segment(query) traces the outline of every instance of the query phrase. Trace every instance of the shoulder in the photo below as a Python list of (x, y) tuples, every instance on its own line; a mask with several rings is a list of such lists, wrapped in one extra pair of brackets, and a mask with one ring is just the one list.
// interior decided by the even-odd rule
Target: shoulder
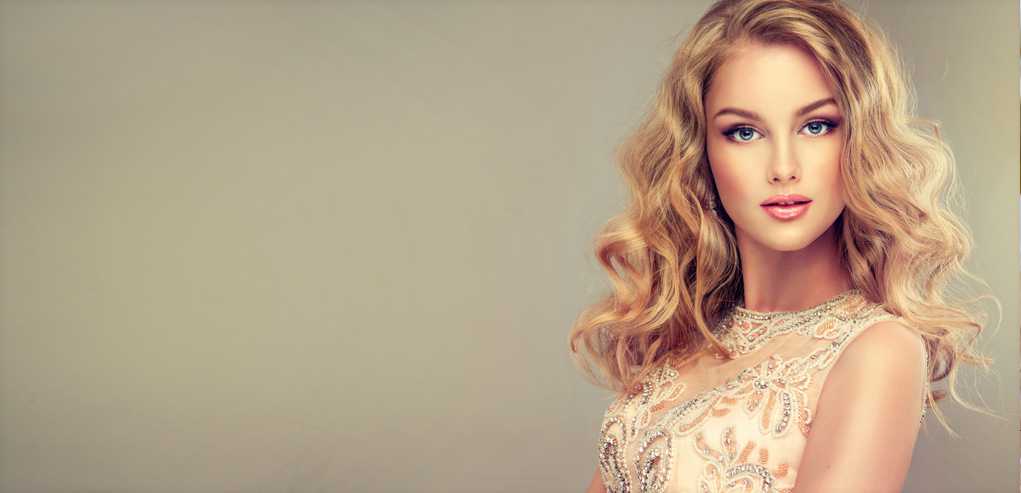
[[(835, 484), (846, 484), (853, 491), (865, 491), (869, 487), (898, 492), (907, 473), (919, 426), (919, 410), (923, 402), (925, 348), (918, 333), (897, 317), (876, 317), (882, 320), (867, 320), (855, 326), (826, 378), (812, 426), (799, 479), (800, 491), (819, 491)], [(873, 471), (867, 479), (859, 475), (862, 470)]]
[(886, 423), (917, 423), (924, 414), (927, 377), (927, 350), (920, 333), (897, 316), (880, 316), (881, 320), (866, 320), (851, 331), (851, 335), (836, 352), (824, 381), (818, 404), (818, 414), (837, 414), (844, 420), (861, 422), (883, 416)]
[(888, 370), (902, 367), (914, 371), (922, 363), (924, 356), (924, 347), (921, 343), (921, 337), (918, 332), (910, 327), (898, 317), (866, 322), (862, 324), (852, 332), (838, 364), (843, 360), (846, 366), (852, 363), (867, 360), (874, 364), (883, 364)]
[(873, 310), (864, 311), (860, 317), (847, 323), (840, 332), (822, 352), (818, 368), (824, 372), (816, 388), (817, 406), (820, 413), (844, 413), (856, 408), (861, 412), (898, 412), (917, 421), (924, 417), (928, 377), (928, 361), (927, 348), (921, 333), (901, 318), (878, 306)]
[[(856, 388), (860, 386), (871, 388), (882, 387), (907, 389), (917, 387), (921, 390), (921, 368), (925, 366), (926, 350), (919, 333), (898, 317), (886, 316), (879, 320), (866, 320), (849, 333), (849, 337), (831, 370), (828, 380), (847, 381)], [(913, 396), (913, 393), (905, 393), (901, 395)]]

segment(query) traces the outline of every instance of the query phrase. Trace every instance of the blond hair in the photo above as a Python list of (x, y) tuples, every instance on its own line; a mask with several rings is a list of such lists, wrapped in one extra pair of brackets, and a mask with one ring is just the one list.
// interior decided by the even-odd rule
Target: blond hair
[[(612, 281), (613, 291), (583, 312), (573, 326), (568, 340), (572, 354), (593, 381), (618, 392), (630, 391), (666, 358), (692, 356), (707, 341), (725, 352), (710, 328), (740, 299), (743, 288), (733, 224), (721, 207), (717, 216), (705, 210), (716, 194), (705, 150), (706, 123), (703, 104), (714, 73), (733, 47), (745, 41), (794, 44), (812, 54), (832, 88), (846, 121), (841, 170), (847, 206), (836, 222), (840, 258), (853, 284), (869, 300), (878, 302), (921, 334), (927, 346), (930, 382), (946, 379), (953, 399), (974, 410), (956, 391), (956, 376), (960, 362), (988, 369), (992, 359), (975, 352), (974, 343), (984, 324), (961, 300), (949, 300), (950, 281), (965, 277), (978, 281), (962, 264), (971, 252), (971, 234), (949, 207), (964, 204), (957, 183), (953, 154), (941, 138), (935, 121), (914, 117), (915, 94), (901, 62), (883, 32), (836, 0), (721, 0), (711, 6), (678, 49), (644, 122), (617, 151), (617, 160), (631, 192), (627, 210), (611, 219), (596, 238), (595, 254)], [(936, 404), (946, 393), (936, 389), (925, 398), (942, 425), (955, 434)], [(579, 358), (579, 342), (588, 357)]]

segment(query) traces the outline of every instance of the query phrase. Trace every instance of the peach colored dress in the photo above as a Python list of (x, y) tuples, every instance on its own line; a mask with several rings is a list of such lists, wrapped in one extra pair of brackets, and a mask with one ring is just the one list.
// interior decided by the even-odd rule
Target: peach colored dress
[[(793, 488), (822, 386), (831, 368), (848, 344), (875, 322), (899, 318), (864, 298), (860, 291), (854, 288), (809, 309), (787, 312), (758, 312), (736, 307), (714, 329), (726, 347), (738, 356), (729, 361), (709, 347), (686, 362), (665, 362), (633, 393), (619, 396), (607, 409), (602, 424), (599, 445), (599, 468), (603, 483), (608, 492), (786, 492)], [(918, 370), (929, 391), (925, 367)], [(919, 418), (925, 419), (924, 403)]]

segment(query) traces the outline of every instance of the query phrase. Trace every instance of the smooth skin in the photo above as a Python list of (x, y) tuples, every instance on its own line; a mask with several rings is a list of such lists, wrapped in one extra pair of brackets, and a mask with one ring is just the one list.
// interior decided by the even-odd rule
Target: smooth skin
[[(817, 62), (804, 49), (791, 45), (750, 42), (735, 47), (728, 58), (717, 70), (705, 101), (707, 128), (706, 144), (712, 174), (724, 209), (734, 222), (743, 278), (745, 307), (758, 311), (784, 311), (810, 308), (851, 288), (849, 275), (839, 263), (837, 233), (834, 223), (846, 206), (840, 168), (844, 126), (843, 116)], [(793, 493), (900, 492), (906, 477), (917, 436), (922, 405), (924, 350), (918, 334), (896, 321), (882, 321), (871, 326), (849, 344), (830, 371), (820, 396)], [(774, 194), (801, 194), (813, 200), (805, 214), (793, 220), (779, 220), (767, 214), (759, 204)], [(606, 492), (597, 467), (587, 492)]]
[[(706, 96), (707, 137), (706, 142), (709, 162), (722, 205), (735, 224), (735, 234), (740, 255), (746, 307), (759, 311), (784, 311), (812, 307), (850, 288), (849, 276), (839, 261), (834, 223), (846, 206), (840, 168), (844, 129), (843, 116), (819, 68), (808, 53), (788, 45), (744, 44), (736, 47), (718, 70)], [(805, 214), (792, 220), (779, 220), (766, 213), (760, 203), (776, 194), (800, 194), (813, 200)]]

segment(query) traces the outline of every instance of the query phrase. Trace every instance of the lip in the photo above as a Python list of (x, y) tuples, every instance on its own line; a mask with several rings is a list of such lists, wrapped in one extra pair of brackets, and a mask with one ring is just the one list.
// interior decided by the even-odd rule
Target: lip
[(779, 195), (775, 195), (768, 198), (760, 204), (764, 206), (771, 205), (777, 202), (811, 202), (811, 199), (802, 195), (796, 194), (781, 194)]
[(779, 220), (792, 220), (805, 214), (811, 204), (811, 201), (805, 203), (790, 205), (763, 205), (761, 206), (766, 213)]

